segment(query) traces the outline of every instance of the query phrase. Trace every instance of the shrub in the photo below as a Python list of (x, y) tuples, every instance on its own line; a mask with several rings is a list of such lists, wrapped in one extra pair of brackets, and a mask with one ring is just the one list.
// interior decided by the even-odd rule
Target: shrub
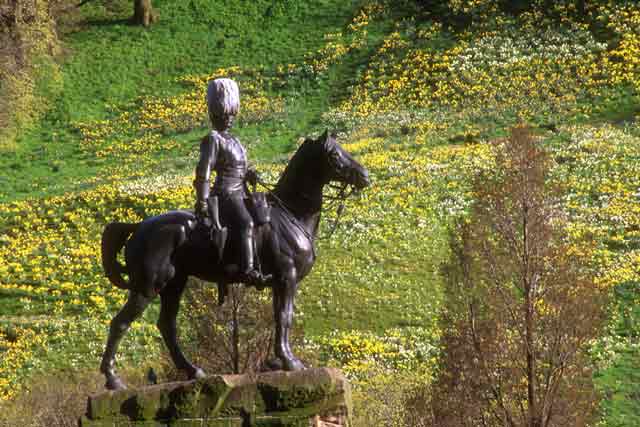
[[(0, 412), (3, 416), (0, 420), (0, 427), (76, 427), (78, 423), (78, 418), (85, 413), (88, 395), (103, 390), (104, 377), (96, 371), (90, 372), (64, 371), (40, 376), (34, 376), (31, 381), (20, 394), (11, 400), (0, 401)], [(140, 375), (128, 375), (125, 369), (123, 375), (130, 385), (135, 386), (134, 379)]]
[(15, 140), (19, 132), (29, 128), (46, 109), (48, 96), (61, 90), (62, 81), (59, 68), (54, 59), (59, 50), (58, 41), (50, 2), (46, 0), (37, 0), (29, 2), (22, 0), (18, 0), (0, 6), (0, 55), (3, 59), (0, 63), (0, 149), (8, 149), (15, 148)]
[(357, 380), (352, 383), (353, 389), (353, 427), (381, 426), (394, 427), (422, 427), (431, 426), (432, 418), (429, 402), (430, 396), (430, 389), (428, 385), (431, 379), (431, 373), (424, 366), (414, 370), (408, 371), (393, 371), (372, 367), (367, 373), (366, 379)]
[(190, 334), (188, 346), (195, 363), (204, 369), (208, 374), (230, 374), (251, 373), (259, 371), (271, 353), (273, 338), (273, 317), (269, 295), (250, 290), (241, 285), (229, 285), (229, 292), (223, 305), (219, 307), (216, 289), (210, 284), (193, 280), (185, 298), (185, 306), (181, 312), (189, 325)]

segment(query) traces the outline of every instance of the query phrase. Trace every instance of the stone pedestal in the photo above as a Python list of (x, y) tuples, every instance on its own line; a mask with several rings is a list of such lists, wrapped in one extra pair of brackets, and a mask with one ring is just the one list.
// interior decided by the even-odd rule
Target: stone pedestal
[(160, 384), (135, 390), (109, 391), (89, 396), (87, 414), (79, 420), (79, 427), (289, 427), (348, 427), (351, 409), (350, 385), (338, 369), (320, 368), (294, 372), (273, 372), (254, 375), (217, 375), (201, 380)]

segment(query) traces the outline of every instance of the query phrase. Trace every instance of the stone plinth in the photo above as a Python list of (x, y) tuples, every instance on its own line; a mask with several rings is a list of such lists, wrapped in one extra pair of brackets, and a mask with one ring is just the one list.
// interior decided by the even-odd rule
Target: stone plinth
[(349, 427), (351, 404), (350, 385), (338, 369), (319, 368), (295, 372), (273, 372), (254, 375), (218, 375), (199, 380), (161, 384), (135, 390), (109, 391), (89, 396), (87, 414), (79, 420), (80, 427), (291, 427)]

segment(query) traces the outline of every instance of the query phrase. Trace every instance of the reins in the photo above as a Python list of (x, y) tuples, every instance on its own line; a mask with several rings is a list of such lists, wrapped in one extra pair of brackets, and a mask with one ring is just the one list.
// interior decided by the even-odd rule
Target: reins
[[(326, 238), (327, 240), (331, 238), (339, 226), (340, 220), (344, 212), (345, 204), (346, 199), (353, 195), (355, 191), (355, 187), (350, 185), (344, 182), (341, 186), (337, 185), (329, 184), (330, 188), (332, 188), (338, 191), (338, 195), (335, 197), (327, 196), (323, 196), (336, 203), (338, 203), (338, 206), (336, 210), (336, 216), (333, 222), (333, 224), (327, 237)], [(347, 194), (347, 190), (350, 186), (350, 190)]]

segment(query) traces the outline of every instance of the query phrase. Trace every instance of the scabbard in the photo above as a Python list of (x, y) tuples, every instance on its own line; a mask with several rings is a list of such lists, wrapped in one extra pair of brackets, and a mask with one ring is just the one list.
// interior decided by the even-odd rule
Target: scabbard
[(207, 200), (207, 205), (209, 213), (212, 223), (213, 227), (218, 230), (222, 229), (220, 220), (219, 207), (219, 201), (217, 196), (210, 196)]
[(219, 200), (217, 196), (210, 196), (207, 200), (207, 206), (212, 225), (210, 232), (210, 238), (217, 250), (218, 261), (221, 261), (223, 256), (228, 234), (226, 227), (222, 227), (220, 222), (219, 207)]

